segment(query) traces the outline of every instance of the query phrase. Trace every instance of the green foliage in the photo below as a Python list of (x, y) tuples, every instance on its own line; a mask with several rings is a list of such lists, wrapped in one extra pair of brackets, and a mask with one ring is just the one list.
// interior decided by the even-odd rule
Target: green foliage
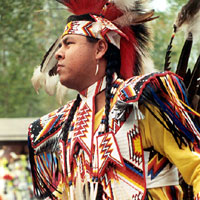
[[(154, 47), (151, 53), (155, 65), (157, 69), (162, 70), (160, 71), (164, 70), (165, 56), (167, 49), (169, 43), (173, 32), (173, 26), (175, 19), (176, 16), (180, 9), (180, 7), (177, 2), (174, 2), (169, 0), (168, 2), (170, 2), (170, 7), (169, 7), (163, 12), (156, 12), (156, 15), (160, 17), (156, 20), (152, 22), (153, 38), (153, 45)], [(182, 48), (177, 49), (173, 48), (176, 46), (175, 43), (177, 41), (174, 41), (173, 44), (172, 52), (171, 57), (172, 57), (171, 62), (172, 62), (171, 67), (173, 68), (177, 63), (177, 61), (174, 61), (173, 58), (177, 58), (179, 54), (179, 49), (181, 49)], [(174, 6), (174, 5), (176, 4), (176, 10)], [(171, 11), (173, 7), (174, 11)], [(175, 40), (177, 39), (176, 37)]]
[[(1, 52), (0, 56), (1, 64), (0, 68), (1, 70), (1, 74), (0, 85), (1, 89), (0, 104), (4, 106), (0, 106), (0, 113), (1, 117), (7, 117), (20, 115), (24, 116), (28, 114), (29, 107), (29, 103), (31, 104), (33, 100), (37, 101), (33, 95), (30, 85), (30, 78), (32, 69), (30, 64), (36, 65), (39, 60), (38, 59), (41, 55), (39, 51), (35, 51), (37, 44), (34, 38), (34, 24), (30, 22), (32, 22), (34, 17), (38, 17), (32, 12), (36, 9), (41, 8), (42, 4), (41, 3), (31, 4), (31, 2), (25, 0), (19, 1), (13, 1), (10, 0), (6, 1), (1, 1), (0, 4), (1, 27), (0, 32), (1, 48)], [(32, 62), (29, 62), (31, 58), (34, 58)]]
[(54, 1), (50, 2), (41, 0), (32, 2), (33, 1), (21, 0), (14, 1), (10, 0), (5, 1), (0, 1), (0, 70), (1, 74), (0, 83), (0, 117), (25, 117), (42, 115), (58, 106), (55, 97), (50, 97), (43, 92), (39, 95), (36, 95), (30, 80), (33, 73), (34, 67), (38, 65), (41, 61), (45, 51), (47, 50), (50, 45), (62, 31), (65, 22), (58, 24), (57, 22), (63, 21), (56, 18), (61, 18), (61, 12), (51, 13), (48, 8), (51, 7), (57, 7), (57, 3)]

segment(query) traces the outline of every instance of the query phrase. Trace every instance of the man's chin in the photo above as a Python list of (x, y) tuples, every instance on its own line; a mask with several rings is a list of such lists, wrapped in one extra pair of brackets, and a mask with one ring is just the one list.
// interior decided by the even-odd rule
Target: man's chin
[(77, 88), (75, 86), (74, 81), (67, 81), (65, 78), (64, 81), (61, 77), (60, 79), (60, 83), (64, 86), (70, 89), (77, 90)]

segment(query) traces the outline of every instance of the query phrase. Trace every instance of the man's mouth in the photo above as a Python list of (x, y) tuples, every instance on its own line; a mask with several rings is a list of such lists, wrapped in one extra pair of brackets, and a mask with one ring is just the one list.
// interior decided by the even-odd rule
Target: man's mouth
[(59, 73), (59, 72), (63, 66), (64, 65), (58, 64), (57, 65), (57, 73)]

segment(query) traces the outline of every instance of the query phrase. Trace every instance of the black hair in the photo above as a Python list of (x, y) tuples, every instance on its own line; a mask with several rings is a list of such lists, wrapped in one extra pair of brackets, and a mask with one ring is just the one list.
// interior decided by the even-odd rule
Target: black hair
[[(106, 71), (106, 87), (105, 94), (106, 98), (105, 113), (106, 116), (104, 122), (105, 120), (105, 131), (108, 132), (109, 130), (109, 115), (110, 109), (111, 91), (113, 79), (113, 74), (116, 72), (119, 78), (120, 76), (120, 70), (121, 62), (120, 55), (120, 51), (117, 47), (110, 43), (108, 43), (108, 49), (105, 54), (104, 57), (105, 58), (107, 62)], [(65, 136), (62, 137), (66, 139), (67, 139), (68, 132), (75, 113), (79, 105), (81, 100), (79, 94), (73, 106), (73, 109), (71, 109), (69, 116), (63, 128), (63, 132)], [(83, 15), (72, 15), (68, 17), (67, 22), (68, 23), (72, 21), (79, 21), (84, 20), (91, 21), (95, 21), (89, 14), (85, 14)], [(98, 39), (91, 37), (87, 37), (88, 42), (94, 43), (98, 41)]]
[(137, 48), (135, 54), (136, 52), (135, 59), (136, 59), (134, 65), (135, 65), (134, 69), (135, 71), (133, 72), (134, 76), (140, 75), (142, 72), (142, 56), (146, 57), (146, 52), (150, 51), (148, 50), (149, 46), (149, 42), (150, 34), (148, 26), (145, 24), (138, 24), (136, 25), (131, 25), (130, 27), (133, 32), (136, 39), (137, 43), (141, 50), (142, 51), (138, 51)]
[(105, 111), (106, 118), (105, 119), (105, 131), (108, 132), (109, 130), (109, 115), (110, 109), (111, 91), (113, 79), (113, 74), (116, 73), (117, 73), (118, 77), (120, 77), (120, 68), (121, 64), (120, 53), (118, 49), (113, 45), (109, 43), (107, 52), (106, 52), (104, 56), (107, 61), (106, 72), (106, 89), (105, 94), (106, 98)]

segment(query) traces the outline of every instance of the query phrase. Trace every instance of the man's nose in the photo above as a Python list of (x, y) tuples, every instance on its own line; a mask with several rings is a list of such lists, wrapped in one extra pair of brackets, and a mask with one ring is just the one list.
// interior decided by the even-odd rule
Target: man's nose
[(64, 54), (61, 46), (55, 53), (55, 57), (57, 60), (62, 59), (64, 58)]

